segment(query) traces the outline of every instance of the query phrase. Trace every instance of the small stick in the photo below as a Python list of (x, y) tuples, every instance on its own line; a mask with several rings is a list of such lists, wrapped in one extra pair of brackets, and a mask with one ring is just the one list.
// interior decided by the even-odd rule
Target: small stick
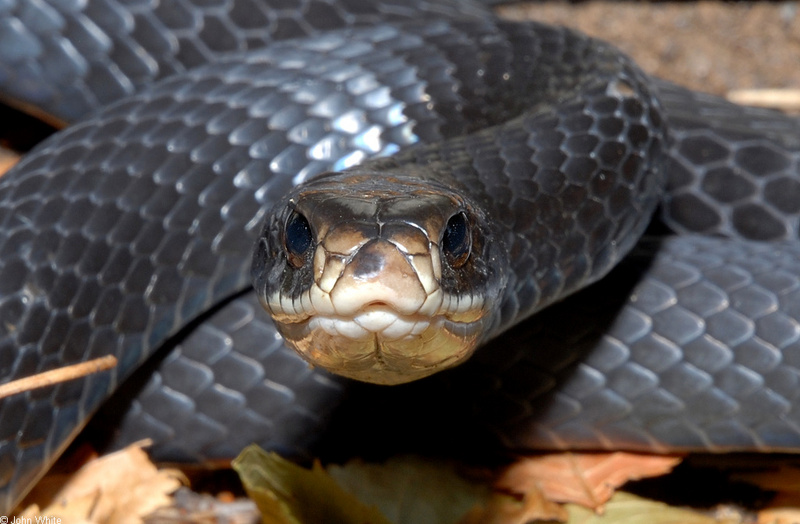
[(0, 399), (28, 391), (53, 385), (114, 368), (118, 362), (116, 357), (112, 355), (102, 357), (76, 364), (66, 366), (19, 379), (0, 385)]
[(786, 111), (795, 111), (800, 110), (800, 89), (743, 89), (731, 91), (727, 94), (727, 98), (731, 101), (740, 104), (774, 108)]

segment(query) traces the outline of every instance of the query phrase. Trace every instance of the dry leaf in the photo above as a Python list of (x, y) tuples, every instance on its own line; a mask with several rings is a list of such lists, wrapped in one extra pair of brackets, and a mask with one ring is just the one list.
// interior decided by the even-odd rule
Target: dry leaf
[(552, 521), (565, 522), (568, 517), (568, 512), (563, 506), (547, 499), (539, 489), (533, 489), (517, 497), (504, 493), (494, 493), (484, 506), (473, 508), (458, 524), (524, 524), (535, 521)]
[(169, 495), (182, 485), (182, 474), (172, 470), (158, 470), (150, 461), (143, 448), (147, 444), (143, 442), (132, 445), (124, 449), (89, 462), (69, 477), (52, 499), (52, 503), (37, 513), (37, 507), (28, 507), (22, 514), (33, 516), (37, 514), (60, 517), (63, 524), (84, 523), (123, 524), (138, 524), (142, 522), (142, 517), (160, 507), (170, 503)]
[(1, 176), (12, 167), (17, 163), (20, 157), (15, 153), (13, 151), (0, 147), (0, 176)]
[(460, 475), (454, 463), (409, 455), (392, 457), (381, 463), (368, 463), (358, 459), (352, 460), (341, 466), (331, 465), (327, 467), (328, 474), (350, 493), (366, 504), (377, 507), (387, 519), (397, 524), (408, 523), (418, 524), (427, 522), (439, 524), (456, 522), (472, 508), (486, 499), (489, 491), (485, 485), (470, 481)]
[(779, 466), (778, 468), (766, 470), (734, 473), (730, 478), (752, 484), (762, 489), (787, 493), (792, 492), (800, 493), (800, 468), (792, 466)]
[[(484, 506), (489, 490), (484, 483), (468, 479), (459, 474), (454, 463), (413, 456), (397, 456), (377, 465), (356, 459), (341, 466), (331, 465), (324, 470), (317, 464), (310, 470), (300, 467), (272, 453), (268, 453), (255, 446), (249, 446), (233, 462), (234, 469), (238, 472), (249, 495), (258, 505), (265, 523), (288, 524), (326, 522), (351, 523), (438, 524), (459, 522), (472, 507)], [(495, 522), (482, 519), (471, 522)]]
[(757, 524), (800, 524), (800, 491), (791, 490), (784, 492), (778, 493), (775, 498), (770, 501), (767, 507), (760, 510), (757, 515)]
[(800, 508), (794, 507), (775, 507), (758, 511), (757, 524), (800, 524)]
[(231, 464), (238, 474), (248, 495), (257, 504), (264, 524), (294, 524), (319, 522), (389, 524), (388, 520), (375, 508), (364, 504), (342, 488), (315, 462), (311, 470), (300, 467), (274, 453), (267, 452), (255, 445), (249, 445)]
[(645, 499), (624, 492), (620, 492), (613, 495), (606, 505), (606, 512), (602, 515), (578, 505), (572, 504), (566, 505), (569, 512), (569, 524), (733, 524), (732, 520), (719, 520), (713, 517), (682, 508), (672, 507), (666, 504)]
[(611, 497), (617, 488), (631, 480), (663, 475), (669, 472), (680, 462), (682, 458), (670, 456), (646, 455), (620, 452), (610, 453), (569, 453), (549, 454), (521, 459), (506, 470), (499, 480), (496, 487), (514, 493), (526, 493), (540, 489), (547, 499), (559, 502), (572, 502), (597, 511), (602, 511), (602, 507)]

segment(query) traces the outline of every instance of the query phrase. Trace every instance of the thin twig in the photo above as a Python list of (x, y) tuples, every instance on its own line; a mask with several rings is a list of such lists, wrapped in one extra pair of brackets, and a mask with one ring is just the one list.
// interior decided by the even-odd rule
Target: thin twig
[(90, 375), (96, 373), (114, 368), (118, 362), (116, 357), (112, 355), (102, 357), (76, 364), (66, 366), (19, 379), (0, 385), (0, 399), (28, 391), (45, 387)]
[(773, 108), (791, 112), (800, 110), (800, 89), (742, 89), (731, 91), (727, 94), (727, 98), (731, 101), (740, 104)]

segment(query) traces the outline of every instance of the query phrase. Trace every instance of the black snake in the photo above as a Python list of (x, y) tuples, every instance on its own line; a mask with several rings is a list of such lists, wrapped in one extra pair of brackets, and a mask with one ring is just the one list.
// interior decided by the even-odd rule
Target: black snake
[[(769, 111), (742, 108), (647, 77), (611, 47), (564, 29), (495, 20), (483, 7), (452, 1), (280, 0), (268, 9), (261, 0), (37, 2), (0, 2), (0, 84), (4, 97), (69, 122), (93, 114), (46, 141), (0, 181), (0, 383), (111, 353), (120, 360), (113, 371), (0, 400), (0, 514), (8, 511), (113, 392), (120, 389), (98, 418), (113, 426), (113, 446), (151, 436), (156, 456), (174, 461), (230, 457), (251, 441), (296, 457), (443, 446), (453, 449), (564, 448), (624, 448), (642, 450), (796, 450), (800, 444), (800, 324), (800, 245), (796, 242), (800, 201), (800, 123)], [(411, 384), (389, 388), (356, 383), (311, 369), (285, 346), (249, 289), (251, 252), (268, 208), (298, 183), (330, 169), (341, 170), (422, 142), (437, 143), (366, 163), (358, 173), (453, 177), (485, 211), (463, 205), (471, 260), (484, 260), (479, 268), (464, 263), (463, 235), (450, 243), (440, 285), (447, 292), (461, 292), (467, 280), (456, 270), (467, 266), (496, 300), (476, 344), (507, 331), (456, 369)], [(664, 212), (651, 234), (668, 229), (681, 235), (649, 235), (636, 243), (657, 203)], [(520, 319), (574, 291), (572, 296), (512, 328)], [(291, 249), (307, 257), (302, 241)]]

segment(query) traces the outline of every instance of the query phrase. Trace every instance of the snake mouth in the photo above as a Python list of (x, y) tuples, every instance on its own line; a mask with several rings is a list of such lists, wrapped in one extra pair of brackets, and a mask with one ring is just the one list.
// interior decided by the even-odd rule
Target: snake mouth
[(463, 308), (435, 315), (405, 314), (382, 302), (368, 304), (353, 315), (305, 314), (292, 319), (279, 315), (276, 324), (287, 343), (312, 365), (321, 367), (333, 373), (357, 380), (379, 384), (391, 385), (414, 381), (458, 364), (471, 356), (478, 344), (485, 327), (485, 311), (478, 301), (469, 301), (477, 306), (467, 309)]

